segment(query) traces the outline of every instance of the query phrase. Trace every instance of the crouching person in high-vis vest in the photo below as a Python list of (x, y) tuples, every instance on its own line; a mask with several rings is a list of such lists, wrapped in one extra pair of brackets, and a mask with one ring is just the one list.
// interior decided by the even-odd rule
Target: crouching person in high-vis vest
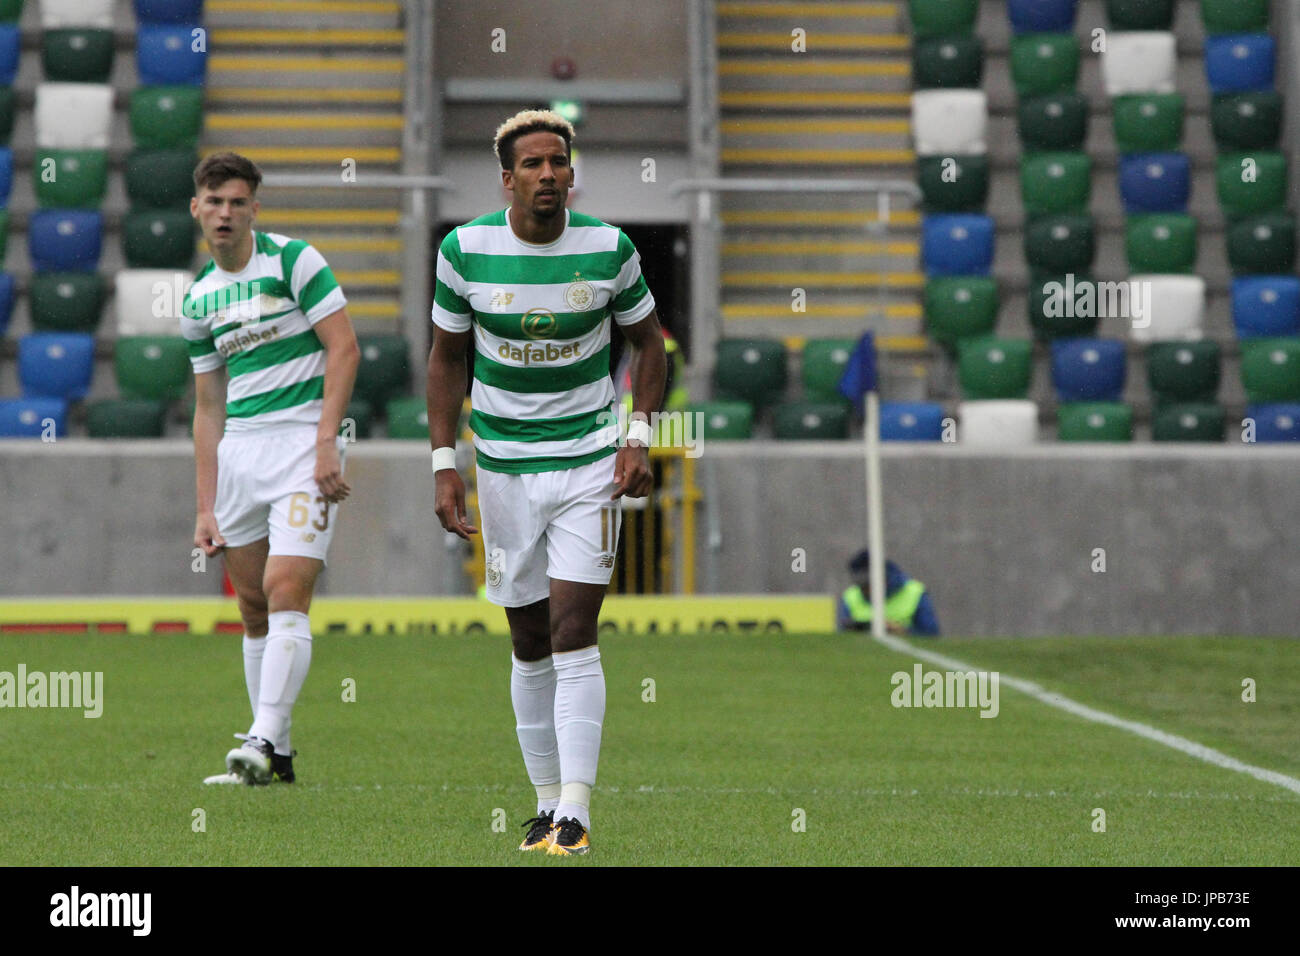
[[(923, 583), (906, 575), (892, 560), (886, 560), (885, 580), (886, 598), (885, 605), (886, 629), (889, 633), (916, 636), (938, 636), (939, 628), (932, 601)], [(870, 588), (870, 554), (864, 549), (853, 558), (848, 567), (854, 582), (846, 589), (837, 601), (836, 618), (838, 630), (870, 630), (873, 612)]]

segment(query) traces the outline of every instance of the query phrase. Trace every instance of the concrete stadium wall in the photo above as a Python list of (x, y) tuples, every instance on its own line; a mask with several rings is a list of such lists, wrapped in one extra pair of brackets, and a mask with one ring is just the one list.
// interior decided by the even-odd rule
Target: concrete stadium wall
[[(886, 544), (903, 568), (930, 586), (944, 633), (985, 635), (1116, 634), (1300, 634), (1300, 525), (1294, 507), (1300, 450), (1286, 447), (1043, 446), (998, 453), (958, 446), (884, 446)], [(180, 596), (215, 594), (221, 585), (218, 561), (203, 574), (192, 571), (193, 454), (185, 442), (112, 443), (66, 440), (51, 445), (0, 441), (0, 596), (174, 594)], [(697, 479), (705, 497), (697, 535), (698, 592), (836, 594), (845, 584), (844, 562), (867, 540), (861, 446), (763, 442), (706, 444)], [(459, 544), (441, 531), (433, 514), (427, 449), (418, 443), (371, 441), (351, 448), (347, 466), (355, 495), (342, 510), (321, 594), (423, 595), (464, 593)], [(795, 548), (804, 548), (806, 571), (792, 571)], [(1105, 550), (1105, 572), (1093, 571), (1097, 548)]]

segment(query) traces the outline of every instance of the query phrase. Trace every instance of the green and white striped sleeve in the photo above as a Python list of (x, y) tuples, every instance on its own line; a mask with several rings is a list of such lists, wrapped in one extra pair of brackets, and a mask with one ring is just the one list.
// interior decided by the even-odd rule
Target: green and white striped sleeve
[(287, 244), (282, 251), (282, 263), (283, 275), (300, 310), (312, 325), (344, 307), (347, 301), (332, 271), (321, 254), (306, 241), (296, 240)]
[[(198, 374), (214, 371), (225, 365), (225, 358), (217, 351), (208, 322), (186, 316), (183, 309), (179, 320), (181, 333), (187, 344), (193, 371)], [(190, 297), (187, 292), (186, 302)]]
[(621, 266), (615, 285), (615, 293), (611, 306), (615, 320), (621, 326), (633, 325), (645, 318), (655, 307), (655, 303), (641, 272), (639, 255), (630, 239), (620, 229), (617, 249)]
[(437, 258), (434, 300), (432, 311), (432, 321), (439, 327), (449, 332), (460, 333), (468, 331), (471, 327), (473, 314), (471, 305), (464, 297), (468, 287), (459, 271), (460, 257), (459, 239), (455, 229), (442, 241)]

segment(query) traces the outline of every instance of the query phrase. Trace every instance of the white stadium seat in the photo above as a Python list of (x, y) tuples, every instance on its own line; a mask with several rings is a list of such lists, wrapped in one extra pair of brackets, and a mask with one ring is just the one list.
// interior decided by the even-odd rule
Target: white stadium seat
[(1149, 321), (1140, 323), (1136, 320), (1128, 323), (1131, 340), (1142, 342), (1202, 339), (1206, 295), (1204, 279), (1198, 276), (1149, 274), (1131, 276), (1129, 282), (1138, 284), (1138, 289), (1149, 288), (1151, 311)]
[(34, 116), (36, 146), (43, 149), (108, 149), (110, 130), (113, 114), (113, 88), (105, 84), (67, 83), (43, 83), (36, 86)]
[(1030, 400), (973, 400), (959, 403), (958, 412), (960, 420), (958, 437), (961, 444), (998, 447), (1032, 444), (1037, 441), (1038, 427), (1038, 405)]
[(986, 95), (981, 91), (969, 89), (921, 90), (912, 95), (912, 114), (916, 153), (920, 156), (947, 155), (981, 155), (987, 152), (986, 137), (988, 114)]
[(1166, 31), (1142, 31), (1138, 32), (1109, 32), (1106, 36), (1106, 45), (1101, 64), (1104, 84), (1108, 96), (1113, 97), (1137, 93), (1171, 93), (1176, 91), (1175, 75), (1176, 47), (1174, 34)]
[(118, 336), (149, 335), (180, 335), (180, 309), (184, 294), (194, 277), (193, 272), (170, 269), (128, 269), (117, 272), (115, 279), (115, 306)]
[(113, 14), (114, 0), (40, 0), (40, 9), (42, 29), (77, 28), (94, 28), (111, 29), (113, 25)]

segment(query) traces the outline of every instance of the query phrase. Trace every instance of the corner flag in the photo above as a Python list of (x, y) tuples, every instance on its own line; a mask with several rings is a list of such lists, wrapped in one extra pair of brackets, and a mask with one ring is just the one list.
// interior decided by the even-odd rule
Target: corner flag
[(861, 337), (850, 356), (839, 384), (839, 390), (842, 395), (853, 402), (857, 413), (862, 414), (862, 401), (865, 393), (877, 391), (877, 362), (873, 331), (867, 331)]
[(885, 598), (882, 488), (880, 468), (879, 402), (877, 376), (877, 359), (873, 333), (867, 330), (861, 337), (850, 356), (839, 384), (839, 392), (853, 403), (858, 414), (865, 414), (864, 443), (867, 527), (869, 546), (872, 555), (880, 558), (871, 563), (872, 634), (877, 640), (885, 637)]

